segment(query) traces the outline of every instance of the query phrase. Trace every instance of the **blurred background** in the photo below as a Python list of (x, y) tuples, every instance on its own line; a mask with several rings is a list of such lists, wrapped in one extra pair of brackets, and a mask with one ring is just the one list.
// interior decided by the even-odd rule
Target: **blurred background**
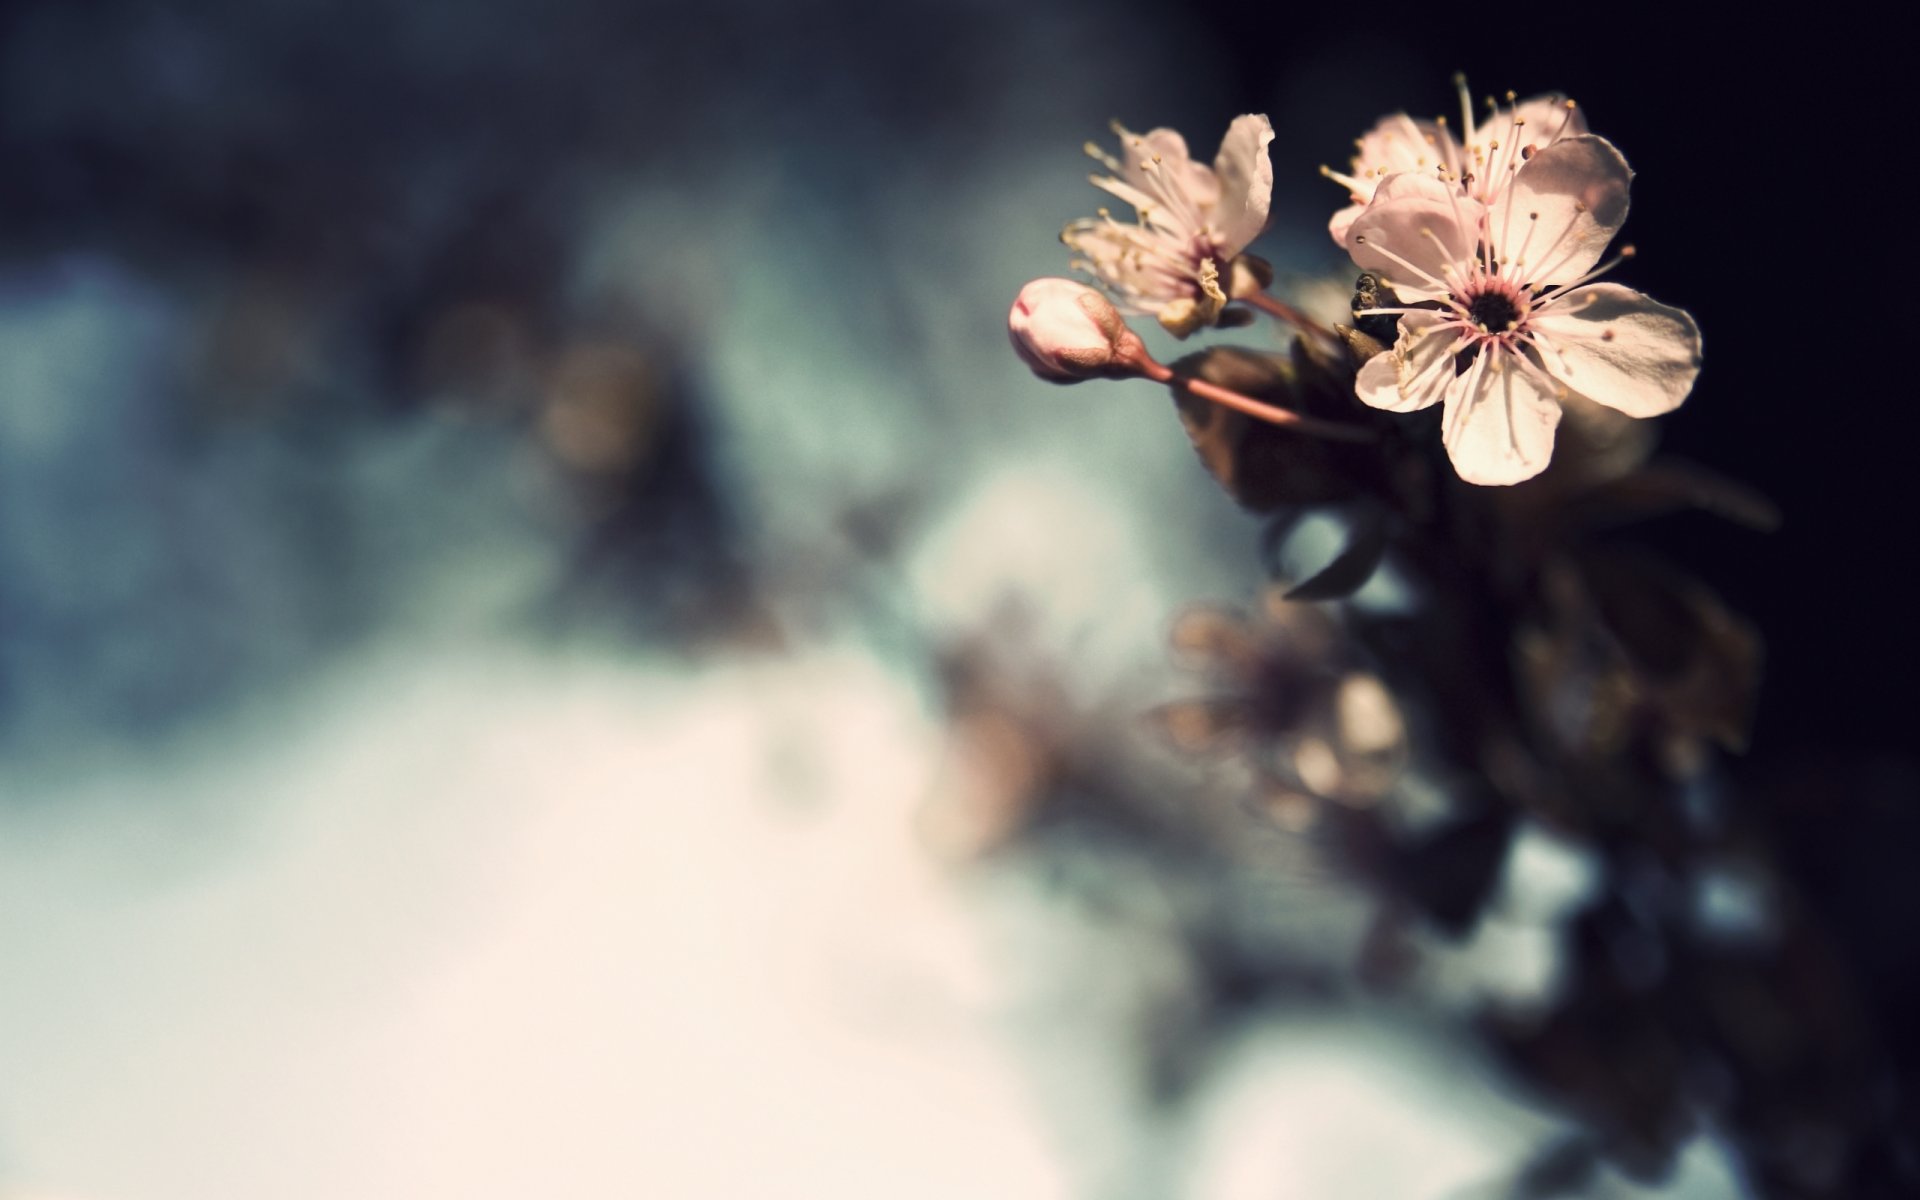
[[(1638, 169), (1627, 282), (1699, 317), (1708, 366), (1664, 447), (1752, 484), (1787, 514), (1770, 536), (1676, 515), (1640, 533), (1707, 581), (1769, 639), (1752, 749), (1724, 766), (1724, 787), (1763, 800), (1789, 880), (1876, 1049), (1849, 1075), (1872, 1111), (1783, 1134), (1805, 1194), (1834, 1194), (1844, 1145), (1877, 1147), (1887, 1180), (1920, 1166), (1880, 1128), (1911, 1113), (1920, 983), (1909, 929), (1916, 816), (1910, 595), (1892, 584), (1908, 517), (1904, 398), (1846, 384), (1895, 271), (1841, 254), (1845, 115), (1804, 103), (1854, 68), (1782, 85), (1767, 54), (1729, 54), (1667, 14), (1496, 15), (988, 0), (934, 6), (282, 0), (184, 5), (7, 3), (0, 49), (0, 1197), (90, 1200), (466, 1196), (1291, 1198), (1760, 1195), (1730, 1140), (1705, 1120), (1644, 1163), (1609, 1156), (1549, 1178), (1586, 1118), (1504, 1070), (1474, 1033), (1481, 1013), (1544, 1013), (1566, 998), (1569, 924), (1594, 886), (1591, 855), (1538, 826), (1501, 844), (1471, 920), (1421, 932), (1417, 987), (1368, 986), (1379, 898), (1330, 867), (1300, 814), (1254, 802), (1245, 765), (1176, 755), (1150, 714), (1201, 687), (1169, 637), (1224, 604), (1323, 640), (1315, 617), (1263, 616), (1260, 529), (1201, 470), (1164, 394), (1143, 384), (1052, 389), (1007, 351), (1005, 307), (1024, 279), (1067, 270), (1057, 230), (1098, 203), (1079, 147), (1109, 122), (1181, 128), (1203, 159), (1236, 113), (1272, 115), (1278, 290), (1339, 311), (1352, 275), (1324, 232), (1343, 195), (1315, 173), (1386, 111), (1447, 112), (1455, 69), (1485, 90), (1569, 91)], [(1766, 937), (1766, 902), (1732, 877), (1699, 901), (1727, 938)], [(1385, 577), (1359, 603), (1406, 603)]]

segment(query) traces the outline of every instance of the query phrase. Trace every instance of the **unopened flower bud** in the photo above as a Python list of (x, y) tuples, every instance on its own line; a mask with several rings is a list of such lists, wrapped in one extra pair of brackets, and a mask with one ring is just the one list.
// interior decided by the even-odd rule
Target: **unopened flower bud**
[(1113, 304), (1095, 288), (1064, 278), (1043, 278), (1028, 282), (1015, 299), (1009, 315), (1009, 335), (1015, 351), (1039, 378), (1067, 384), (1094, 377), (1119, 378), (1137, 375), (1145, 355), (1144, 344), (1125, 322)]

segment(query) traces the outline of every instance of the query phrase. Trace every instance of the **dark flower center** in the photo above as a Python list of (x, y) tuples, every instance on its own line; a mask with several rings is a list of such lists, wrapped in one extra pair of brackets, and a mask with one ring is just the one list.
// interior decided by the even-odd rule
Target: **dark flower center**
[(1493, 333), (1503, 332), (1519, 319), (1519, 311), (1511, 298), (1501, 292), (1484, 292), (1473, 299), (1469, 305), (1469, 317), (1476, 324)]

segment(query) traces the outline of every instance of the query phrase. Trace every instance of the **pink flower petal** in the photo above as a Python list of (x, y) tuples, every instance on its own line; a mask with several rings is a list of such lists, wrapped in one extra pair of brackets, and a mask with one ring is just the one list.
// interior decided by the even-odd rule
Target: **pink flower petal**
[(1217, 203), (1212, 220), (1223, 241), (1222, 251), (1230, 256), (1240, 252), (1262, 233), (1268, 218), (1273, 187), (1273, 170), (1268, 147), (1275, 137), (1267, 116), (1255, 114), (1236, 117), (1223, 139), (1213, 170), (1217, 178)]
[(1597, 264), (1628, 214), (1631, 171), (1618, 151), (1606, 140), (1592, 135), (1582, 135), (1561, 140), (1537, 152), (1523, 163), (1491, 209), (1489, 230), (1497, 258), (1515, 261), (1515, 274), (1530, 283), (1552, 285), (1575, 281)]
[(1531, 326), (1546, 346), (1542, 356), (1550, 374), (1583, 396), (1633, 417), (1653, 417), (1676, 409), (1688, 395), (1701, 366), (1701, 339), (1697, 325), (1687, 312), (1657, 302), (1636, 291), (1616, 284), (1594, 283), (1570, 291), (1532, 319)]
[(1482, 485), (1510, 485), (1535, 476), (1550, 462), (1561, 405), (1540, 386), (1544, 381), (1519, 369), (1510, 355), (1481, 353), (1463, 376), (1456, 377), (1449, 386), (1442, 438), (1457, 473), (1465, 482)]
[(1191, 235), (1181, 215), (1149, 194), (1120, 179), (1109, 176), (1090, 176), (1091, 183), (1133, 207), (1140, 214), (1142, 224), (1183, 239)]
[(1203, 164), (1193, 162), (1183, 136), (1175, 130), (1161, 127), (1141, 136), (1118, 128), (1122, 148), (1123, 176), (1126, 181), (1144, 191), (1151, 192), (1155, 189), (1149, 173), (1156, 170), (1176, 179), (1187, 193), (1205, 204), (1211, 205), (1217, 197), (1218, 187), (1211, 170)]
[(1357, 174), (1378, 179), (1404, 172), (1432, 173), (1458, 155), (1452, 137), (1445, 127), (1401, 113), (1383, 118), (1359, 141), (1354, 161)]
[(1439, 328), (1445, 319), (1438, 313), (1415, 312), (1403, 315), (1399, 337), (1391, 350), (1374, 356), (1363, 366), (1356, 380), (1356, 395), (1369, 406), (1389, 411), (1410, 412), (1425, 408), (1443, 399), (1455, 376), (1451, 361), (1458, 340)]
[(1478, 238), (1478, 225), (1485, 207), (1435, 178), (1407, 172), (1384, 180), (1368, 207), (1349, 229), (1348, 248), (1357, 265), (1380, 276), (1402, 299), (1439, 299), (1451, 290), (1449, 279), (1458, 277), (1454, 266), (1471, 261)]
[(1547, 94), (1523, 100), (1511, 108), (1503, 106), (1477, 123), (1470, 142), (1491, 150), (1490, 141), (1499, 140), (1517, 150), (1530, 145), (1536, 153), (1558, 140), (1589, 133), (1584, 115), (1578, 108), (1568, 109), (1565, 95)]
[(1329, 232), (1335, 242), (1344, 249), (1349, 248), (1350, 230), (1353, 223), (1365, 210), (1365, 204), (1352, 204), (1337, 211), (1329, 221)]

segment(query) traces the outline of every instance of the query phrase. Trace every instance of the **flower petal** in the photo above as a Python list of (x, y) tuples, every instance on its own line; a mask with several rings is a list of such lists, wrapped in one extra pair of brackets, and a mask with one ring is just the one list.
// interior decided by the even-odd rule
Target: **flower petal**
[(1120, 137), (1122, 148), (1123, 178), (1135, 187), (1148, 192), (1156, 190), (1150, 172), (1160, 171), (1178, 180), (1193, 195), (1210, 204), (1217, 193), (1217, 185), (1210, 170), (1205, 165), (1193, 162), (1183, 135), (1170, 128), (1157, 128), (1144, 135), (1136, 134), (1116, 124), (1115, 131)]
[(1323, 172), (1349, 190), (1352, 204), (1336, 213), (1328, 225), (1335, 242), (1347, 249), (1349, 228), (1372, 198), (1383, 179), (1402, 172), (1436, 172), (1457, 162), (1458, 153), (1449, 130), (1431, 121), (1416, 120), (1402, 113), (1384, 117), (1357, 142), (1349, 173)]
[(1519, 167), (1510, 184), (1497, 198), (1492, 208), (1490, 230), (1497, 257), (1515, 260), (1517, 276), (1531, 284), (1557, 284), (1575, 281), (1597, 263), (1628, 214), (1631, 169), (1610, 142), (1590, 134), (1562, 139), (1536, 152)]
[(1190, 227), (1184, 216), (1146, 192), (1115, 176), (1088, 176), (1091, 183), (1133, 207), (1142, 225), (1151, 227), (1185, 241), (1197, 231)]
[(1404, 172), (1433, 172), (1456, 157), (1451, 135), (1446, 128), (1430, 121), (1414, 119), (1403, 113), (1382, 118), (1357, 144), (1353, 164), (1355, 178), (1377, 180)]
[(1388, 351), (1376, 354), (1365, 363), (1357, 373), (1355, 387), (1357, 397), (1364, 403), (1374, 408), (1394, 410), (1400, 407), (1401, 398), (1398, 386), (1399, 366), (1396, 352)]
[(1216, 205), (1212, 222), (1222, 239), (1222, 252), (1229, 258), (1247, 246), (1263, 231), (1268, 218), (1273, 187), (1273, 168), (1267, 148), (1275, 136), (1267, 116), (1252, 113), (1235, 118), (1224, 137), (1213, 168), (1217, 179)]
[(1581, 395), (1633, 417), (1650, 417), (1677, 409), (1689, 393), (1701, 366), (1701, 338), (1697, 325), (1686, 311), (1658, 303), (1641, 293), (1616, 284), (1596, 283), (1574, 289), (1550, 304), (1529, 322), (1537, 340), (1545, 343), (1542, 356), (1549, 373)]
[(1129, 310), (1141, 312), (1156, 310), (1159, 305), (1186, 294), (1191, 289), (1187, 278), (1172, 265), (1178, 260), (1167, 257), (1165, 239), (1143, 227), (1097, 219), (1081, 219), (1065, 228), (1061, 240), (1084, 258), (1074, 264), (1098, 277)]
[(1352, 225), (1365, 210), (1366, 205), (1355, 203), (1337, 211), (1329, 221), (1329, 231), (1334, 241), (1344, 249), (1350, 249), (1350, 231)]
[(1466, 482), (1483, 485), (1509, 485), (1537, 475), (1549, 463), (1562, 407), (1540, 386), (1545, 382), (1530, 372), (1523, 372), (1514, 358), (1506, 353), (1483, 351), (1464, 375), (1455, 379), (1449, 387), (1442, 439), (1457, 473)]
[(1356, 394), (1362, 402), (1379, 409), (1402, 412), (1417, 411), (1443, 399), (1455, 377), (1451, 362), (1458, 339), (1442, 328), (1446, 318), (1439, 313), (1417, 312), (1403, 315), (1399, 335), (1392, 350), (1375, 355), (1361, 368), (1356, 380)]
[(1184, 137), (1172, 128), (1157, 128), (1142, 136), (1116, 123), (1112, 126), (1121, 143), (1122, 154), (1118, 164), (1118, 179), (1095, 177), (1091, 181), (1135, 207), (1141, 221), (1187, 241), (1199, 233), (1218, 197), (1220, 187), (1210, 167), (1192, 161)]
[(1378, 275), (1402, 299), (1437, 299), (1450, 292), (1449, 275), (1457, 276), (1456, 265), (1471, 261), (1478, 243), (1478, 228), (1485, 207), (1439, 179), (1414, 172), (1387, 177), (1362, 215), (1350, 226), (1348, 248), (1357, 265)]
[(1484, 146), (1494, 139), (1511, 140), (1519, 146), (1532, 145), (1537, 151), (1563, 138), (1589, 133), (1584, 114), (1576, 107), (1570, 107), (1564, 94), (1550, 93), (1523, 100), (1511, 108), (1503, 106), (1478, 123), (1469, 141)]

